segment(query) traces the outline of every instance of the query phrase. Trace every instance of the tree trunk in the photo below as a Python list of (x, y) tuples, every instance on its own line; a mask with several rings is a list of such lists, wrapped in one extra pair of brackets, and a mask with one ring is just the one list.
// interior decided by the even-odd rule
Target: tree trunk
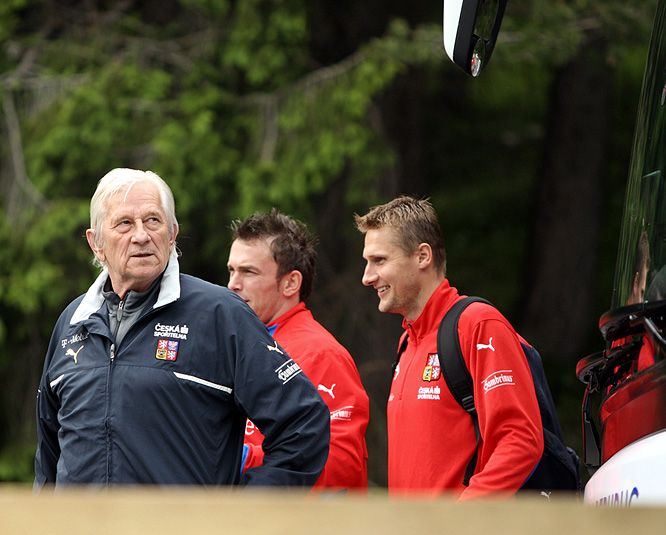
[(542, 169), (533, 207), (533, 222), (526, 280), (524, 315), (521, 331), (540, 351), (544, 357), (574, 361), (578, 358), (598, 314), (594, 309), (603, 182), (608, 145), (609, 108), (612, 72), (606, 61), (606, 42), (591, 35), (584, 43), (576, 57), (556, 73), (552, 88), (551, 106), (546, 138)]

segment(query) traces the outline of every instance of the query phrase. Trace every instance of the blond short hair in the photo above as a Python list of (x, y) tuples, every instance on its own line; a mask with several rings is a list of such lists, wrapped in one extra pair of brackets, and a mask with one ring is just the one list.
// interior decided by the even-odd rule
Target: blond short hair
[(427, 243), (432, 248), (435, 267), (441, 272), (445, 274), (446, 270), (446, 254), (443, 237), (435, 209), (427, 199), (418, 199), (408, 196), (400, 196), (385, 204), (374, 206), (363, 216), (355, 215), (355, 221), (357, 229), (364, 234), (369, 230), (376, 230), (389, 227), (396, 231), (397, 239), (397, 245), (408, 254), (412, 254), (421, 243)]

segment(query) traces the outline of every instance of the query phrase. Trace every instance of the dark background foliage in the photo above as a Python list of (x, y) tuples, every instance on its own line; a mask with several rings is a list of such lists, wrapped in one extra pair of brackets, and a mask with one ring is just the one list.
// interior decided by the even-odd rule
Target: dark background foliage
[(34, 395), (50, 331), (64, 305), (87, 288), (94, 275), (83, 233), (88, 225), (88, 203), (98, 179), (114, 166), (156, 170), (172, 186), (177, 202), (183, 270), (225, 285), (230, 219), (275, 206), (308, 222), (320, 237), (318, 280), (310, 305), (318, 318), (353, 353), (371, 399), (371, 425), (367, 433), (372, 484), (386, 485), (385, 402), (401, 319), (377, 313), (375, 294), (360, 285), (362, 238), (353, 228), (353, 215), (402, 193), (429, 197), (438, 209), (447, 244), (449, 277), (463, 293), (482, 295), (494, 302), (543, 355), (568, 441), (579, 448), (581, 386), (574, 374), (576, 360), (603, 347), (595, 322), (609, 304), (636, 107), (655, 2), (640, 0), (511, 0), (492, 63), (478, 80), (469, 78), (446, 59), (441, 44), (441, 2), (286, 0), (5, 0), (0, 7), (0, 129), (0, 421), (0, 480), (29, 481), (34, 447)]

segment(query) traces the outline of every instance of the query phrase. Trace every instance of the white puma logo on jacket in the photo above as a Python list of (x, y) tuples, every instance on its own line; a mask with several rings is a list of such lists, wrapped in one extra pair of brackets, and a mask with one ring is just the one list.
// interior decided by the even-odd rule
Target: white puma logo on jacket
[(490, 343), (486, 344), (477, 343), (477, 350), (485, 349), (489, 349), (494, 352), (495, 352), (495, 348), (492, 345), (492, 337), (489, 338), (489, 342)]
[(321, 384), (319, 384), (317, 389), (323, 391), (327, 392), (334, 400), (335, 398), (335, 394), (334, 396), (333, 389), (335, 388), (336, 384), (334, 383), (330, 388), (330, 389), (325, 386)]

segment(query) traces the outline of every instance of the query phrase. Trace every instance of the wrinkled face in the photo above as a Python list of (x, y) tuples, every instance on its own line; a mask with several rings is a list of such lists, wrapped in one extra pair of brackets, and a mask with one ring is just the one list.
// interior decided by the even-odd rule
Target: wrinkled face
[(88, 241), (96, 255), (106, 266), (115, 292), (123, 299), (127, 291), (145, 291), (166, 267), (177, 232), (177, 227), (168, 225), (166, 215), (162, 207), (157, 187), (149, 183), (137, 183), (127, 191), (121, 191), (110, 197), (106, 206), (106, 216), (102, 227), (101, 246), (97, 247), (94, 241), (94, 232), (90, 228), (87, 233)]
[(269, 248), (269, 241), (265, 239), (246, 241), (237, 239), (232, 244), (227, 265), (229, 273), (228, 288), (245, 300), (263, 323), (269, 324), (288, 309), (277, 277), (278, 267)]
[(366, 266), (362, 280), (364, 285), (373, 287), (376, 291), (379, 298), (378, 308), (382, 312), (397, 313), (409, 319), (415, 319), (420, 312), (419, 300), (420, 288), (418, 277), (419, 267), (417, 250), (409, 256), (398, 244), (395, 230), (389, 227), (385, 227), (380, 229), (368, 230), (365, 236), (365, 243), (362, 257), (366, 260)]

